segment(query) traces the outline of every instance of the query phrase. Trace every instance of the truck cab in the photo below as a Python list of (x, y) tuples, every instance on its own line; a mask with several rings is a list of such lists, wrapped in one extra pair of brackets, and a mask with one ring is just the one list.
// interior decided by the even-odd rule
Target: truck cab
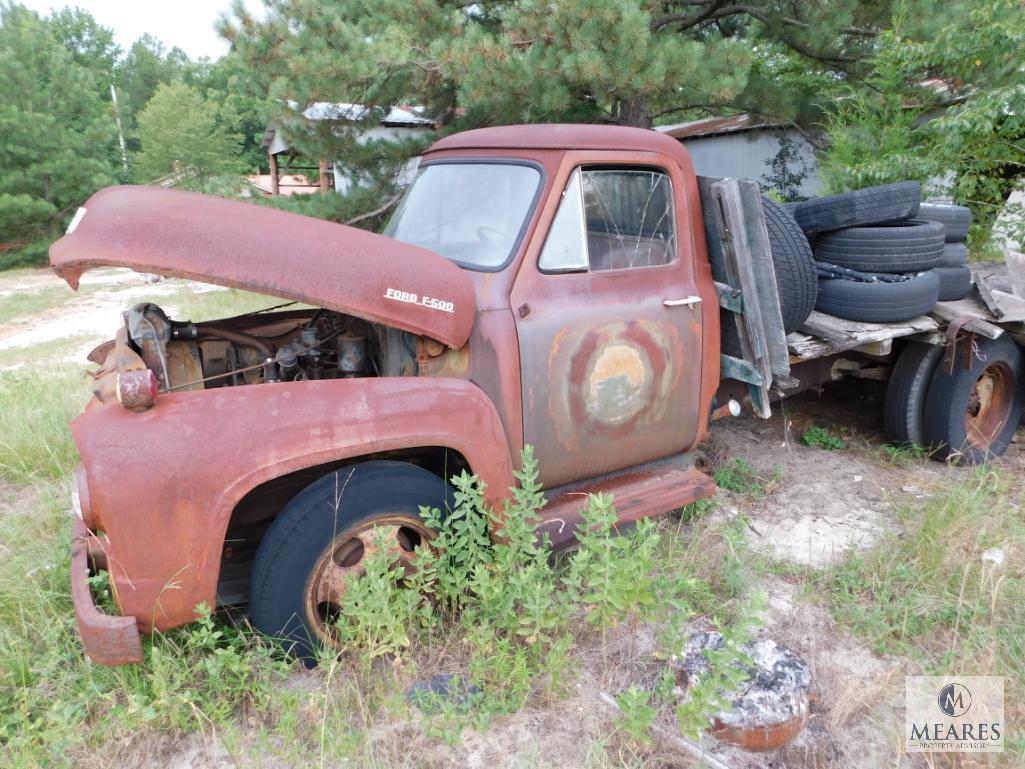
[(490, 396), (502, 418), (514, 457), (526, 443), (534, 447), (545, 488), (553, 489), (684, 453), (704, 438), (712, 395), (718, 383), (718, 306), (705, 248), (695, 177), (688, 155), (678, 143), (651, 131), (601, 126), (516, 126), (470, 131), (441, 140), (426, 153), (417, 177), (384, 233), (435, 251), (458, 263), (473, 280), (477, 302), (476, 318), (467, 351), (450, 350), (444, 358), (465, 360), (465, 375)]

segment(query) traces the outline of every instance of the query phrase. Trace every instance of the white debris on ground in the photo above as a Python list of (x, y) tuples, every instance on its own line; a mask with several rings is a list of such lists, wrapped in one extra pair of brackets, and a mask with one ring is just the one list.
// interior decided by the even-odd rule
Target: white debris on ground
[[(731, 703), (730, 709), (718, 712), (716, 718), (725, 725), (754, 729), (764, 729), (778, 726), (795, 717), (805, 719), (808, 709), (808, 695), (812, 682), (811, 672), (806, 662), (790, 650), (771, 639), (764, 638), (745, 644), (739, 649), (750, 658), (750, 664), (736, 663), (747, 676), (736, 691), (726, 694)], [(697, 684), (712, 671), (706, 650), (724, 651), (727, 647), (724, 637), (718, 631), (694, 634), (687, 642), (680, 656), (672, 659), (671, 663), (686, 679), (686, 685), (674, 691), (677, 696), (686, 700), (688, 689)]]

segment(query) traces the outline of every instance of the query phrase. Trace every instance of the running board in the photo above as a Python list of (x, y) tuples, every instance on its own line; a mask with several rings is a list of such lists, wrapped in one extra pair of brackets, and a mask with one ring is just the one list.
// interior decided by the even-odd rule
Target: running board
[(604, 478), (590, 485), (578, 485), (551, 497), (542, 512), (542, 519), (535, 529), (539, 535), (547, 534), (554, 549), (563, 549), (576, 544), (576, 527), (582, 523), (581, 512), (587, 504), (589, 495), (600, 493), (611, 495), (619, 523), (624, 524), (667, 513), (715, 494), (716, 487), (712, 478), (693, 468), (682, 469), (654, 468), (649, 470), (629, 472), (609, 478)]

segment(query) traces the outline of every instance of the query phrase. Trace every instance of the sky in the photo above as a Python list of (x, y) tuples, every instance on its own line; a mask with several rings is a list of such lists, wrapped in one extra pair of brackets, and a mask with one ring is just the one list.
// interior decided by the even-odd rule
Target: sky
[[(16, 0), (21, 4), (46, 16), (52, 10), (68, 6), (79, 7), (89, 12), (101, 25), (112, 29), (119, 45), (126, 51), (143, 33), (149, 33), (164, 42), (167, 49), (177, 46), (186, 52), (191, 59), (206, 56), (215, 59), (228, 51), (228, 43), (218, 37), (214, 29), (215, 22), (221, 14), (230, 10), (231, 0), (176, 0), (169, 2), (162, 0), (71, 0), (64, 2), (58, 0)], [(262, 6), (261, 0), (246, 0), (246, 6), (257, 12)]]

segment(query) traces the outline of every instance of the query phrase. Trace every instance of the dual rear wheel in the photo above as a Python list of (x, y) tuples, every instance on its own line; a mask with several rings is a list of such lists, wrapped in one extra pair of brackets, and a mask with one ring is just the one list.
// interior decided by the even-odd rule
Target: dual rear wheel
[(887, 391), (885, 412), (886, 428), (891, 439), (899, 443), (914, 444), (933, 451), (933, 458), (961, 464), (980, 464), (1005, 453), (1021, 419), (1025, 397), (1025, 369), (1021, 350), (1012, 339), (1005, 335), (995, 340), (978, 338), (967, 367), (963, 365), (959, 351), (950, 373), (942, 363), (943, 347), (911, 342), (906, 345), (892, 371)]

